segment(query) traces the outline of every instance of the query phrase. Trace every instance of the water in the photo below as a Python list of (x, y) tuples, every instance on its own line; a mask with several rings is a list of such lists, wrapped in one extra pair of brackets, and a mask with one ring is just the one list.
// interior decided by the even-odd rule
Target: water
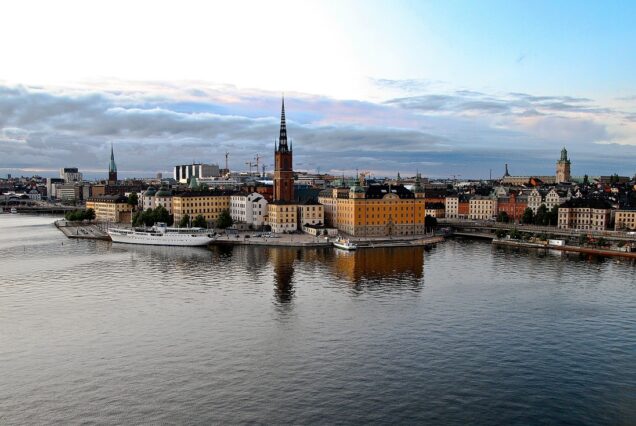
[(484, 242), (448, 241), (431, 250), (404, 248), (341, 253), (331, 249), (295, 249), (247, 247), (198, 249), (122, 246), (105, 242), (68, 240), (51, 225), (52, 218), (2, 215), (0, 225), (0, 424), (139, 423), (282, 423), (305, 424), (309, 423), (546, 424), (636, 424), (636, 283), (633, 263), (496, 249)]

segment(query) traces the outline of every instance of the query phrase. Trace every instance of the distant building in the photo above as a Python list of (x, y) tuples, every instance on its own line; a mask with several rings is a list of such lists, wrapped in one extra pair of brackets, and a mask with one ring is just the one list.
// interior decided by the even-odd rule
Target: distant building
[(65, 183), (76, 182), (81, 182), (82, 180), (82, 175), (78, 170), (78, 168), (63, 168), (61, 169), (60, 170), (60, 178), (64, 180)]
[(469, 201), (469, 219), (476, 220), (487, 220), (495, 218), (497, 213), (497, 199), (493, 197), (481, 196), (478, 195), (473, 197)]
[(611, 207), (607, 201), (600, 199), (582, 199), (574, 198), (567, 201), (559, 207), (558, 214), (558, 227), (562, 229), (594, 230), (601, 231), (608, 229), (611, 215)]
[(424, 192), (418, 173), (417, 182), (412, 192), (401, 185), (384, 185), (374, 184), (365, 188), (357, 184), (348, 189), (338, 188), (328, 189), (321, 192), (318, 200), (325, 208), (325, 216), (329, 225), (353, 236), (380, 236), (403, 235), (416, 235), (425, 233), (425, 205)]
[(556, 174), (556, 183), (563, 183), (570, 182), (571, 176), (570, 171), (571, 163), (567, 155), (567, 151), (565, 147), (561, 151), (561, 157), (557, 163)]
[(219, 177), (220, 175), (218, 165), (212, 164), (192, 163), (194, 164), (182, 165), (178, 165), (174, 167), (174, 178), (177, 182), (187, 184), (193, 176), (194, 177), (200, 180), (202, 179)]
[(212, 191), (208, 192), (195, 192), (181, 193), (177, 194), (172, 197), (172, 209), (175, 223), (178, 223), (186, 214), (194, 220), (198, 215), (202, 215), (207, 222), (214, 223), (218, 220), (219, 215), (225, 210), (229, 210), (230, 206), (231, 196), (235, 193), (226, 191)]
[(65, 183), (65, 180), (61, 178), (46, 178), (46, 184), (47, 198), (50, 200), (57, 198), (56, 195), (56, 187), (57, 185), (61, 185)]
[(264, 196), (258, 193), (251, 193), (249, 194), (243, 193), (231, 195), (230, 202), (230, 213), (232, 218), (235, 222), (248, 224), (255, 228), (259, 228), (266, 224), (268, 216), (268, 203)]
[(445, 217), (451, 219), (458, 219), (459, 215), (459, 196), (455, 195), (446, 196), (445, 201)]
[(636, 210), (628, 210), (623, 209), (615, 211), (615, 225), (614, 229), (617, 231), (625, 231), (627, 230), (632, 231), (636, 230)]
[(101, 222), (132, 223), (132, 214), (133, 206), (129, 205), (126, 197), (118, 195), (104, 196), (89, 198), (86, 203), (86, 207), (95, 210), (96, 220)]
[(436, 202), (430, 203), (427, 202), (425, 205), (425, 212), (426, 216), (437, 218), (445, 218), (445, 204), (440, 202)]

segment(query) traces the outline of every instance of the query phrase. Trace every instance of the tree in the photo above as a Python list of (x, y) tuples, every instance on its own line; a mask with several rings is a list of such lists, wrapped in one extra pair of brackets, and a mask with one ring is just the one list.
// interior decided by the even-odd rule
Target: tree
[(232, 219), (230, 214), (229, 209), (224, 209), (220, 214), (217, 220), (216, 226), (221, 229), (224, 229), (230, 227), (233, 223), (233, 219)]
[(170, 215), (168, 211), (163, 206), (159, 206), (157, 207), (156, 207), (153, 213), (153, 217), (154, 223), (160, 222), (168, 224), (170, 220)]
[(584, 175), (583, 184), (587, 186), (588, 184), (589, 186), (589, 176), (586, 174)]
[(434, 217), (430, 215), (426, 215), (425, 218), (425, 223), (424, 223), (426, 231), (431, 230), (437, 227), (437, 219)]
[(543, 226), (547, 224), (549, 220), (547, 208), (545, 204), (542, 204), (538, 209), (536, 214), (534, 218), (534, 224)]
[(531, 224), (533, 223), (534, 215), (532, 209), (528, 207), (529, 208), (526, 208), (523, 214), (521, 219), (522, 223), (527, 224)]
[(552, 226), (556, 226), (558, 223), (558, 214), (559, 208), (558, 206), (554, 206), (550, 211), (548, 214), (548, 225)]
[(500, 239), (505, 237), (507, 235), (507, 231), (503, 229), (499, 229), (495, 231), (495, 233), (496, 237)]
[(137, 206), (138, 204), (138, 194), (135, 192), (133, 192), (129, 195), (127, 203), (132, 206)]
[(207, 228), (207, 223), (205, 217), (202, 215), (198, 215), (194, 220), (192, 225), (195, 227), (206, 228)]
[(86, 210), (84, 216), (85, 214), (85, 219), (90, 221), (95, 220), (96, 216), (94, 209), (90, 208)]
[(510, 238), (513, 239), (517, 240), (521, 239), (522, 235), (520, 231), (515, 228), (516, 229), (511, 230), (510, 233)]
[(581, 235), (578, 237), (578, 241), (579, 245), (583, 245), (587, 243), (588, 241), (588, 237), (585, 235)]
[(188, 227), (190, 222), (190, 219), (189, 215), (185, 214), (181, 219), (179, 222), (179, 227)]
[(497, 222), (509, 223), (509, 215), (504, 211), (500, 211), (497, 216)]

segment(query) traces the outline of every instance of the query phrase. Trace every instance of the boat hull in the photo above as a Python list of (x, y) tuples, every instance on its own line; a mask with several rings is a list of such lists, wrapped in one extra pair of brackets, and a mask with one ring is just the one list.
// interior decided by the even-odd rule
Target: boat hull
[(168, 246), (205, 246), (214, 241), (214, 238), (206, 235), (198, 236), (193, 236), (188, 234), (184, 235), (167, 235), (167, 234), (151, 236), (145, 235), (137, 235), (133, 234), (125, 235), (109, 232), (109, 236), (113, 242), (120, 243), (143, 245)]
[(353, 245), (346, 245), (335, 242), (332, 244), (337, 248), (344, 250), (356, 250), (357, 248), (357, 246)]

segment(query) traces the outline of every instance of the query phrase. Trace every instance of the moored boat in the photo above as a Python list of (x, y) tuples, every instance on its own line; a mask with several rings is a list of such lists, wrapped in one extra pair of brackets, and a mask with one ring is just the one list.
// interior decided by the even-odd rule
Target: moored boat
[(153, 227), (147, 228), (134, 228), (130, 229), (122, 228), (111, 228), (107, 231), (110, 237), (113, 242), (133, 244), (169, 246), (206, 246), (216, 238), (207, 229), (194, 227), (190, 228), (175, 228), (169, 227), (164, 223), (156, 223)]
[(337, 248), (339, 248), (345, 250), (355, 250), (357, 249), (357, 245), (349, 241), (348, 239), (338, 238), (337, 240), (333, 241), (333, 245)]

